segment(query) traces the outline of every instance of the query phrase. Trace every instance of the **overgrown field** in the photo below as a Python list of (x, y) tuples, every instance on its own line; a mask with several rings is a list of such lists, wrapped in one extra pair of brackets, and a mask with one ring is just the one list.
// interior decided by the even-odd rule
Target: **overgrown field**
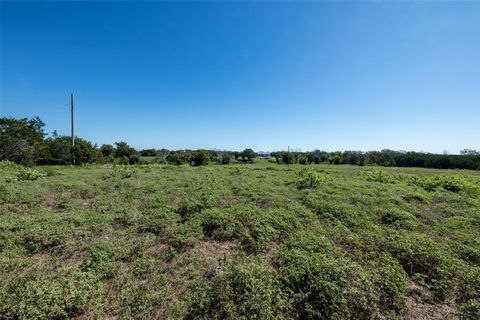
[(23, 168), (8, 162), (0, 162), (0, 319), (120, 318), (159, 319), (420, 319), (480, 318), (480, 172), (468, 171), (314, 165), (277, 165), (260, 161), (254, 164), (216, 165), (198, 167), (169, 165), (56, 167)]

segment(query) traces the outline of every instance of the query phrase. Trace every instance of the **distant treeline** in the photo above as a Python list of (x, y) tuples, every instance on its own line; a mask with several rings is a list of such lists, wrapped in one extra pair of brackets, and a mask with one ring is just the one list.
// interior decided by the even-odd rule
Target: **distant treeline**
[[(186, 150), (148, 149), (137, 151), (125, 142), (117, 142), (113, 145), (106, 144), (99, 146), (83, 139), (76, 137), (74, 147), (72, 147), (71, 137), (58, 135), (55, 131), (50, 137), (44, 131), (44, 124), (39, 117), (28, 119), (0, 118), (0, 160), (8, 160), (25, 165), (70, 164), (75, 160), (75, 164), (92, 163), (115, 163), (132, 164), (141, 163), (186, 164), (198, 166), (210, 163), (228, 164), (232, 161), (250, 163), (258, 155), (251, 149), (246, 149), (241, 152), (235, 151), (200, 150)], [(283, 151), (260, 155), (272, 162), (283, 164), (312, 164), (325, 163), (336, 164), (369, 165), (450, 169), (455, 168), (480, 170), (480, 152), (473, 150), (463, 150), (460, 155), (452, 155), (411, 152), (403, 152), (388, 150), (363, 152), (357, 151), (329, 152), (316, 150), (311, 152), (291, 152)]]
[(75, 138), (75, 146), (72, 146), (71, 136), (60, 136), (55, 132), (49, 137), (44, 131), (45, 123), (38, 117), (28, 119), (0, 118), (0, 160), (8, 160), (25, 165), (55, 165), (72, 164), (75, 159), (75, 164), (94, 163), (110, 163), (133, 164), (145, 162), (152, 162), (170, 164), (190, 164), (196, 166), (207, 164), (211, 161), (228, 164), (232, 158), (239, 162), (252, 162), (256, 155), (252, 149), (246, 149), (241, 152), (237, 152), (202, 150), (184, 150), (170, 151), (165, 149), (159, 150), (152, 149), (137, 151), (125, 142), (117, 142), (113, 145), (106, 144), (99, 146), (83, 139), (78, 137)]
[(359, 151), (346, 151), (328, 152), (317, 150), (310, 152), (274, 152), (270, 155), (279, 163), (290, 164), (294, 163), (307, 164), (313, 163), (348, 164), (361, 166), (366, 165), (392, 166), (403, 167), (416, 167), (446, 169), (465, 169), (480, 170), (480, 152), (466, 149), (461, 151), (459, 155), (438, 154), (398, 151), (388, 150), (363, 152)]

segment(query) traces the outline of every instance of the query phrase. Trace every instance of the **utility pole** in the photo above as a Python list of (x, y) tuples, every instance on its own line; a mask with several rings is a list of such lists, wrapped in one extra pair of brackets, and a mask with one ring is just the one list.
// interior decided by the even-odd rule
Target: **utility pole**
[(74, 125), (74, 96), (72, 92), (71, 95), (71, 131), (72, 149), (72, 164), (75, 165), (75, 155), (74, 150), (75, 144)]
[(290, 149), (288, 145), (287, 160), (287, 165), (291, 164), (290, 163)]

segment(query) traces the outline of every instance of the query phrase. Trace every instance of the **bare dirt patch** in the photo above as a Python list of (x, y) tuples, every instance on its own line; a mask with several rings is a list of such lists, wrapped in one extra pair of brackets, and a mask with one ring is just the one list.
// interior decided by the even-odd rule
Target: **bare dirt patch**
[(437, 302), (429, 290), (410, 281), (407, 288), (408, 292), (408, 297), (406, 303), (406, 311), (404, 317), (407, 320), (426, 320), (455, 319), (459, 319), (460, 312), (452, 301)]

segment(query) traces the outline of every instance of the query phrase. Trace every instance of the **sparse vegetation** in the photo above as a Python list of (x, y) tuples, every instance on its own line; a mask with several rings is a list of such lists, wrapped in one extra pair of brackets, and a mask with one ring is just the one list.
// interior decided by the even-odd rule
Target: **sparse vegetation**
[[(0, 319), (40, 319), (112, 317), (117, 318), (228, 319), (369, 319), (376, 316), (401, 319), (415, 308), (411, 297), (417, 294), (412, 288), (420, 288), (430, 296), (414, 303), (429, 305), (428, 310), (449, 318), (477, 319), (480, 312), (480, 241), (480, 174), (475, 171), (452, 171), (388, 168), (380, 170), (366, 166), (302, 165), (278, 166), (262, 159), (253, 164), (177, 166), (159, 164), (98, 166), (94, 165), (26, 168), (11, 162), (0, 162)], [(448, 315), (441, 307), (449, 303)]]

